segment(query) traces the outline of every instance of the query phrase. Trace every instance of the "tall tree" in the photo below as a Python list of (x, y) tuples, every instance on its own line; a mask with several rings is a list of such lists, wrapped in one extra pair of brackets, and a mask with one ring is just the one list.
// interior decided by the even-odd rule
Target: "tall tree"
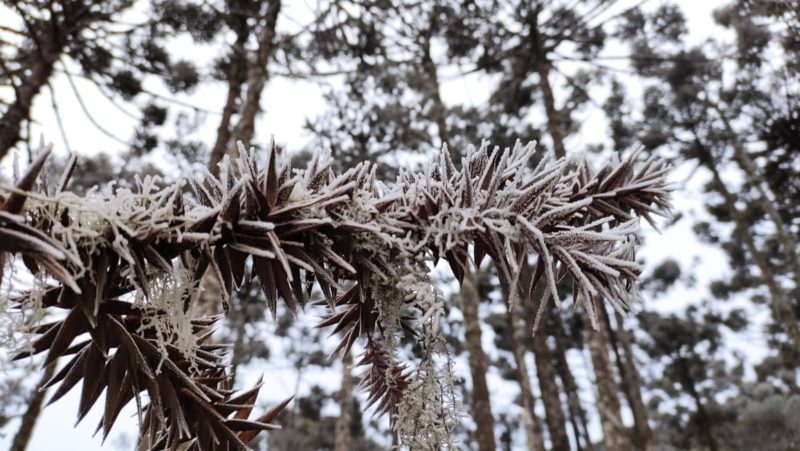
[[(329, 42), (321, 51), (334, 60), (342, 54), (352, 53), (358, 57), (358, 71), (347, 77), (346, 92), (328, 95), (332, 108), (330, 112), (309, 126), (319, 141), (332, 146), (339, 164), (344, 167), (373, 158), (389, 157), (410, 151), (417, 153), (429, 152), (448, 144), (450, 140), (448, 121), (449, 112), (442, 99), (438, 70), (432, 48), (434, 37), (441, 33), (441, 18), (448, 11), (449, 3), (438, 1), (429, 4), (412, 6), (390, 2), (381, 6), (358, 6), (364, 10), (356, 17), (345, 14), (345, 20), (328, 24), (320, 33), (340, 37), (338, 48)], [(491, 408), (490, 394), (486, 382), (487, 360), (482, 346), (479, 292), (474, 270), (466, 263), (457, 275), (462, 284), (459, 299), (465, 323), (465, 336), (473, 388), (470, 409), (476, 428), (476, 441), (480, 450), (495, 450), (495, 423)], [(357, 30), (363, 38), (355, 44), (348, 40), (350, 30)], [(457, 146), (449, 145), (452, 160), (459, 162)], [(391, 27), (386, 17), (393, 17), (401, 26)], [(405, 97), (416, 97), (419, 102), (409, 102)], [(352, 122), (354, 116), (360, 121), (359, 125)], [(411, 21), (410, 16), (421, 20)], [(430, 129), (436, 130), (432, 137)]]
[(336, 422), (334, 451), (347, 451), (352, 449), (352, 438), (351, 427), (353, 416), (353, 396), (352, 363), (353, 365), (352, 355), (347, 354), (342, 360), (342, 381), (340, 390), (337, 396), (339, 399), (340, 412)]
[[(176, 102), (167, 95), (147, 90), (146, 82), (152, 78), (161, 80), (166, 91), (172, 94), (190, 92), (201, 80), (194, 64), (169, 51), (169, 39), (179, 34), (188, 35), (198, 43), (208, 43), (218, 32), (223, 15), (208, 5), (189, 4), (168, 0), (149, 1), (142, 4), (149, 9), (147, 18), (138, 24), (125, 23), (121, 16), (133, 6), (133, 1), (68, 0), (61, 2), (12, 1), (4, 3), (9, 21), (0, 32), (10, 36), (0, 47), (3, 62), (0, 68), (0, 81), (12, 88), (13, 96), (0, 120), (0, 158), (4, 157), (18, 143), (31, 122), (31, 109), (35, 99), (44, 88), (50, 89), (53, 97), (56, 76), (65, 83), (58, 83), (58, 89), (71, 89), (77, 97), (82, 112), (97, 131), (123, 144), (125, 148), (151, 150), (158, 142), (145, 121), (130, 137), (119, 136), (119, 130), (109, 130), (84, 99), (73, 78), (79, 77), (89, 80), (112, 104), (129, 103), (144, 95), (151, 97), (149, 102), (137, 102), (138, 115), (142, 122), (153, 116), (147, 111), (154, 103)], [(53, 109), (66, 142), (70, 133), (61, 126), (61, 112), (54, 99)]]
[(252, 33), (251, 28), (248, 23), (249, 18), (257, 14), (256, 2), (236, 1), (229, 2), (227, 23), (230, 29), (235, 33), (236, 39), (231, 45), (228, 58), (220, 65), (227, 81), (227, 92), (218, 127), (215, 141), (209, 155), (208, 168), (212, 174), (219, 175), (219, 163), (232, 143), (233, 116), (237, 114), (243, 87), (247, 79), (248, 67), (248, 56), (246, 46)]
[[(528, 125), (530, 112), (540, 105), (546, 120), (546, 126), (554, 154), (562, 157), (566, 152), (565, 138), (574, 131), (573, 114), (588, 101), (588, 82), (592, 79), (584, 73), (577, 73), (567, 76), (556, 67), (555, 60), (565, 57), (560, 52), (571, 49), (572, 59), (593, 60), (605, 44), (606, 37), (603, 25), (610, 19), (597, 20), (616, 2), (588, 2), (580, 8), (563, 5), (550, 5), (543, 2), (519, 2), (510, 1), (489, 3), (477, 13), (465, 13), (467, 18), (459, 17), (457, 26), (461, 33), (454, 32), (461, 42), (461, 46), (450, 45), (455, 55), (472, 57), (478, 69), (501, 74), (499, 87), (492, 96), (491, 103), (498, 106), (500, 112), (513, 118), (512, 123)], [(600, 416), (602, 421), (606, 446), (615, 449), (630, 449), (631, 445), (620, 415), (619, 391), (610, 362), (608, 338), (603, 330), (588, 334), (599, 397)], [(566, 97), (559, 107), (552, 84), (557, 75), (566, 85)], [(508, 24), (503, 27), (493, 27), (493, 32), (475, 33), (490, 27), (487, 23), (487, 17), (507, 17)], [(604, 317), (598, 316), (597, 320), (603, 329)], [(539, 351), (544, 353), (545, 349), (539, 345)]]
[[(581, 349), (582, 345), (580, 339), (574, 336), (581, 335), (572, 330), (571, 324), (564, 324), (565, 320), (554, 312), (548, 317), (550, 323), (555, 323), (549, 330), (554, 330), (554, 338), (555, 346), (554, 353), (556, 370), (566, 392), (572, 427), (577, 450), (593, 450), (594, 446), (589, 433), (587, 414), (580, 401), (578, 385), (567, 359), (567, 349), (573, 347)], [(568, 315), (567, 320), (575, 318), (574, 315)]]
[(545, 408), (546, 418), (553, 450), (566, 450), (570, 448), (567, 433), (566, 417), (561, 403), (559, 386), (557, 382), (555, 369), (552, 363), (553, 356), (547, 343), (545, 333), (543, 332), (533, 338), (537, 375)]
[(97, 2), (87, 1), (69, 1), (56, 4), (50, 3), (48, 8), (43, 10), (37, 2), (12, 2), (8, 5), (18, 16), (20, 29), (14, 29), (14, 34), (22, 37), (23, 42), (19, 47), (4, 48), (2, 69), (4, 82), (12, 86), (14, 91), (14, 98), (0, 119), (0, 160), (19, 142), (24, 125), (30, 118), (31, 108), (35, 97), (47, 84), (54, 73), (56, 62), (71, 51), (80, 52), (83, 46), (89, 47), (90, 38), (87, 33), (88, 25), (97, 22), (107, 22), (120, 12), (131, 5), (128, 1)]
[(633, 449), (628, 436), (627, 429), (623, 423), (620, 411), (619, 393), (611, 360), (608, 347), (609, 339), (605, 321), (601, 320), (601, 327), (595, 331), (591, 326), (588, 321), (584, 321), (587, 339), (595, 377), (595, 387), (597, 395), (597, 407), (600, 415), (605, 447), (612, 449)]
[(648, 451), (652, 449), (652, 432), (649, 422), (649, 414), (642, 395), (642, 387), (633, 355), (633, 340), (629, 332), (625, 327), (624, 318), (619, 312), (615, 312), (615, 323), (616, 327), (612, 327), (612, 323), (607, 309), (603, 306), (601, 312), (605, 317), (605, 325), (611, 344), (617, 368), (621, 378), (621, 385), (629, 406), (634, 417), (634, 436), (633, 443), (637, 449)]
[(494, 419), (491, 408), (490, 394), (486, 380), (487, 362), (481, 339), (481, 322), (479, 312), (480, 298), (474, 277), (464, 277), (460, 293), (461, 303), (460, 307), (464, 317), (465, 329), (465, 340), (472, 383), (471, 411), (472, 417), (476, 424), (476, 441), (480, 450), (495, 450), (494, 425)]
[(263, 23), (257, 35), (257, 45), (252, 62), (248, 67), (247, 88), (241, 108), (240, 116), (234, 132), (235, 138), (250, 145), (253, 137), (255, 124), (255, 118), (260, 109), (261, 96), (269, 76), (268, 64), (270, 59), (275, 51), (278, 19), (281, 8), (281, 0), (270, 0), (267, 4), (264, 14)]
[[(281, 7), (281, 0), (268, 0), (270, 1), (249, 3), (245, 9), (237, 9), (240, 5), (231, 3), (230, 8), (244, 17), (231, 24), (237, 34), (237, 40), (233, 45), (233, 51), (227, 64), (230, 66), (226, 101), (214, 146), (208, 160), (207, 166), (212, 174), (219, 175), (219, 164), (225, 154), (235, 155), (237, 147), (236, 143), (240, 141), (246, 146), (252, 145), (256, 116), (261, 110), (261, 97), (269, 77), (268, 65), (275, 51), (278, 19)], [(203, 292), (199, 304), (206, 314), (213, 315), (219, 313), (212, 309), (220, 305), (215, 301), (220, 297), (219, 279), (208, 273), (202, 282)], [(240, 43), (246, 42), (250, 34), (242, 29), (247, 27), (247, 20), (251, 15), (255, 15), (260, 26), (257, 33), (256, 46), (251, 55), (242, 54), (245, 50), (240, 47)], [(235, 103), (242, 90), (241, 73), (242, 69), (247, 69), (246, 90), (239, 109), (238, 120), (233, 126), (231, 119), (233, 111), (228, 107)]]
[[(511, 349), (514, 356), (517, 376), (517, 380), (520, 386), (520, 392), (522, 412), (522, 422), (526, 436), (527, 449), (531, 451), (544, 450), (545, 447), (541, 425), (535, 410), (536, 405), (525, 355), (526, 350), (525, 341), (526, 335), (524, 326), (516, 309), (511, 309), (506, 316), (511, 330)], [(558, 438), (551, 437), (554, 449), (558, 449)]]
[[(800, 343), (800, 328), (798, 320), (797, 288), (800, 284), (797, 235), (798, 225), (791, 213), (797, 203), (796, 183), (782, 183), (797, 179), (797, 167), (788, 162), (797, 146), (790, 134), (797, 121), (797, 73), (793, 69), (799, 50), (793, 34), (800, 22), (796, 11), (787, 4), (763, 1), (735, 1), (714, 13), (717, 23), (733, 32), (735, 42), (714, 41), (712, 45), (692, 46), (686, 43), (686, 23), (679, 9), (666, 6), (649, 15), (641, 12), (630, 12), (617, 33), (631, 40), (636, 71), (654, 82), (644, 93), (644, 126), (639, 133), (621, 123), (624, 114), (618, 114), (614, 121), (619, 138), (637, 140), (650, 149), (669, 146), (675, 149), (682, 160), (692, 162), (702, 168), (710, 181), (704, 189), (715, 196), (709, 201), (708, 210), (718, 222), (733, 224), (733, 233), (724, 246), (735, 269), (733, 278), (715, 283), (715, 292), (726, 295), (761, 286), (765, 288), (775, 321), (789, 338), (779, 346), (792, 348), (785, 355), (787, 365), (796, 367)], [(753, 267), (759, 272), (759, 278), (746, 277)], [(706, 230), (707, 224), (698, 224), (698, 231)]]
[[(442, 306), (428, 275), (428, 264), (445, 258), (457, 274), (462, 267), (446, 254), (464, 255), (471, 244), (491, 257), (502, 284), (509, 286), (511, 308), (527, 254), (537, 252), (539, 272), (557, 303), (556, 270), (564, 267), (589, 311), (594, 310), (590, 293), (604, 293), (610, 302), (624, 305), (640, 270), (633, 257), (635, 221), (616, 222), (600, 233), (590, 228), (614, 211), (629, 207), (638, 217), (667, 208), (664, 166), (652, 159), (639, 166), (632, 156), (595, 173), (585, 161), (559, 159), (528, 169), (535, 148), (518, 145), (503, 153), (485, 146), (468, 154), (459, 171), (442, 151), (438, 170), (409, 174), (392, 185), (380, 184), (366, 163), (337, 176), (329, 168), (330, 162), (316, 154), (303, 171), (293, 171), (290, 164), (278, 164), (276, 149), (270, 149), (264, 169), (259, 167), (254, 151), (243, 151), (236, 162), (239, 171), (222, 178), (189, 179), (197, 204), (185, 201), (181, 183), (159, 188), (152, 179), (141, 182), (138, 192), (123, 190), (69, 201), (45, 191), (26, 207), (25, 201), (50, 151), (46, 149), (3, 200), (0, 232), (8, 239), (1, 240), (3, 253), (21, 253), (30, 272), (48, 271), (40, 283), (11, 300), (16, 308), (30, 305), (68, 310), (63, 319), (34, 328), (35, 341), (19, 354), (20, 358), (48, 352), (46, 365), (63, 356), (71, 360), (52, 381), (61, 396), (79, 381), (84, 385), (78, 416), (82, 418), (104, 391), (107, 395), (102, 427), (107, 434), (122, 406), (147, 391), (150, 404), (136, 403), (142, 413), (142, 445), (176, 447), (188, 441), (203, 447), (243, 448), (287, 406), (288, 400), (253, 421), (249, 420), (259, 387), (234, 394), (220, 347), (206, 343), (214, 317), (192, 318), (191, 307), (197, 298), (197, 284), (208, 266), (219, 278), (223, 303), (242, 282), (245, 272), (258, 279), (272, 313), (281, 299), (292, 313), (306, 301), (302, 280), (319, 285), (327, 313), (320, 326), (335, 325), (342, 338), (339, 348), (348, 351), (360, 336), (367, 350), (361, 362), (369, 367), (363, 383), (380, 412), (390, 413), (405, 447), (452, 447), (454, 403), (450, 367), (441, 368), (436, 357)], [(400, 332), (414, 329), (424, 357), (411, 375), (395, 358)], [(440, 220), (459, 224), (465, 207), (475, 205), (474, 228), (442, 227)], [(70, 178), (67, 170), (59, 184), (62, 189)], [(624, 174), (609, 181), (606, 174)], [(553, 203), (537, 202), (544, 195)]]

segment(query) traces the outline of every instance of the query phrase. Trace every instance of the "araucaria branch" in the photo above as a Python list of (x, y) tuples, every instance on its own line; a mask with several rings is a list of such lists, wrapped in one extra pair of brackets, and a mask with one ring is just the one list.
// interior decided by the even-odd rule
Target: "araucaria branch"
[[(379, 412), (388, 413), (404, 444), (435, 449), (453, 446), (450, 438), (457, 403), (448, 376), (433, 384), (432, 371), (449, 371), (441, 341), (436, 339), (443, 298), (429, 280), (429, 265), (445, 258), (459, 282), (471, 261), (478, 266), (488, 255), (509, 292), (508, 309), (529, 301), (535, 287), (541, 283), (548, 298), (560, 304), (558, 286), (564, 278), (574, 284), (574, 300), (596, 321), (596, 302), (607, 301), (620, 311), (629, 308), (640, 268), (633, 257), (639, 218), (667, 211), (666, 165), (655, 159), (640, 161), (635, 153), (596, 172), (581, 158), (555, 160), (536, 154), (532, 145), (503, 149), (484, 146), (467, 154), (458, 171), (445, 148), (436, 162), (420, 172), (404, 171), (392, 184), (376, 180), (375, 166), (365, 162), (342, 174), (333, 173), (329, 155), (320, 152), (302, 169), (293, 169), (288, 161), (280, 162), (273, 147), (260, 168), (257, 154), (241, 147), (237, 160), (224, 164), (220, 175), (188, 179), (193, 194), (184, 193), (185, 181), (166, 186), (151, 178), (137, 180), (135, 189), (94, 191), (82, 198), (65, 191), (71, 167), (55, 191), (30, 193), (46, 154), (14, 188), (4, 187), (0, 215), (0, 251), (10, 265), (15, 254), (37, 276), (35, 286), (13, 292), (9, 306), (64, 311), (59, 320), (31, 328), (34, 339), (17, 357), (46, 353), (45, 366), (63, 357), (67, 362), (46, 385), (58, 387), (52, 399), (58, 399), (79, 382), (83, 385), (78, 416), (82, 418), (106, 390), (103, 419), (98, 426), (107, 435), (122, 407), (134, 399), (140, 413), (141, 435), (155, 450), (186, 444), (191, 449), (243, 449), (262, 430), (275, 428), (272, 422), (288, 401), (254, 420), (250, 418), (259, 386), (240, 394), (231, 391), (224, 346), (208, 344), (209, 328), (218, 318), (195, 318), (193, 312), (201, 276), (210, 271), (223, 287), (220, 301), (226, 312), (236, 290), (248, 278), (257, 277), (273, 316), (280, 300), (293, 312), (306, 303), (315, 283), (325, 299), (313, 304), (326, 311), (320, 326), (331, 326), (341, 337), (340, 350), (346, 352), (360, 339), (367, 350), (359, 363), (369, 367), (362, 383)], [(425, 355), (417, 364), (396, 362), (396, 339), (405, 332), (418, 338)], [(531, 274), (523, 275), (529, 258), (534, 265)]]

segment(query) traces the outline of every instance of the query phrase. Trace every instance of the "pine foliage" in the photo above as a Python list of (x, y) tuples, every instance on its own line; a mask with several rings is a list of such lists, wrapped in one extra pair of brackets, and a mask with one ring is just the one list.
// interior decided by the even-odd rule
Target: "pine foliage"
[[(320, 327), (330, 326), (341, 337), (337, 351), (348, 352), (359, 339), (367, 349), (360, 363), (368, 368), (362, 386), (379, 413), (389, 413), (396, 428), (408, 433), (409, 418), (434, 418), (457, 413), (448, 385), (424, 383), (442, 368), (438, 325), (444, 301), (428, 276), (431, 265), (444, 258), (460, 282), (471, 259), (478, 266), (488, 255), (511, 294), (508, 309), (527, 301), (538, 284), (559, 305), (557, 285), (565, 276), (572, 280), (579, 302), (596, 322), (596, 303), (605, 300), (621, 311), (630, 307), (640, 269), (634, 254), (639, 219), (668, 210), (667, 166), (655, 159), (640, 161), (636, 152), (595, 172), (582, 157), (554, 160), (544, 155), (533, 169), (534, 145), (503, 149), (486, 146), (468, 152), (458, 171), (445, 148), (436, 162), (420, 172), (403, 171), (392, 184), (376, 179), (376, 166), (364, 162), (341, 174), (333, 173), (330, 155), (318, 152), (303, 169), (293, 169), (289, 161), (280, 162), (274, 145), (261, 165), (259, 155), (240, 146), (237, 160), (224, 163), (221, 174), (187, 179), (191, 194), (184, 191), (185, 181), (163, 187), (155, 177), (136, 181), (136, 189), (96, 190), (81, 198), (65, 191), (69, 170), (57, 190), (30, 193), (46, 153), (3, 201), (0, 216), (0, 251), (8, 257), (19, 253), (31, 272), (42, 274), (32, 288), (17, 290), (9, 299), (11, 307), (63, 312), (58, 320), (33, 327), (31, 345), (20, 350), (18, 358), (46, 353), (45, 365), (68, 361), (46, 385), (56, 387), (54, 401), (80, 383), (82, 387), (78, 416), (81, 420), (106, 390), (102, 421), (97, 428), (107, 435), (123, 406), (134, 400), (140, 413), (141, 436), (156, 450), (184, 445), (192, 449), (243, 449), (260, 431), (275, 428), (273, 421), (289, 400), (256, 419), (250, 419), (260, 385), (242, 393), (233, 393), (226, 365), (226, 347), (209, 343), (210, 329), (218, 317), (193, 317), (200, 279), (209, 270), (220, 281), (222, 307), (227, 312), (234, 292), (251, 278), (257, 278), (274, 317), (280, 302), (292, 312), (309, 305), (325, 311)], [(415, 336), (425, 352), (416, 366), (396, 361), (398, 338), (404, 333)], [(452, 446), (447, 431), (427, 428), (430, 449)], [(311, 288), (317, 285), (325, 299), (308, 304)], [(523, 274), (529, 256), (537, 257), (531, 278)], [(419, 395), (449, 405), (437, 410), (433, 402), (414, 402)], [(454, 423), (446, 418), (435, 423), (447, 429)], [(399, 434), (408, 446), (414, 434)]]

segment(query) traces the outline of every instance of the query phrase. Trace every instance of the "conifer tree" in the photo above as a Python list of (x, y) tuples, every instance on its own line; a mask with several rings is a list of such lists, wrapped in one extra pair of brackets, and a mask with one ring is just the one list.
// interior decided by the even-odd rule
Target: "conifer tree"
[[(225, 12), (214, 9), (211, 5), (159, 0), (139, 5), (149, 9), (147, 18), (139, 23), (127, 23), (122, 16), (134, 6), (132, 1), (69, 0), (60, 2), (14, 1), (4, 2), (4, 9), (10, 16), (8, 26), (3, 27), (0, 48), (3, 62), (0, 68), (0, 82), (12, 88), (8, 104), (0, 119), (0, 160), (23, 139), (32, 140), (26, 133), (30, 126), (32, 106), (38, 95), (45, 88), (50, 89), (53, 97), (54, 80), (57, 76), (69, 79), (64, 89), (71, 89), (78, 98), (83, 114), (98, 131), (120, 142), (133, 151), (148, 152), (156, 145), (158, 139), (152, 128), (164, 124), (164, 104), (173, 99), (145, 88), (150, 78), (160, 79), (166, 91), (173, 94), (191, 92), (200, 81), (199, 69), (193, 63), (169, 52), (168, 40), (178, 34), (188, 35), (197, 43), (209, 43), (219, 31)], [(88, 80), (113, 104), (137, 102), (140, 124), (131, 139), (113, 134), (85, 101), (74, 80), (79, 77)], [(65, 114), (53, 101), (54, 113), (59, 117)], [(70, 132), (62, 127), (61, 132), (67, 143)]]
[(733, 234), (722, 237), (709, 222), (698, 223), (696, 229), (701, 239), (722, 242), (734, 269), (732, 278), (715, 282), (710, 289), (719, 297), (727, 297), (751, 289), (761, 289), (766, 295), (757, 295), (753, 300), (769, 305), (781, 337), (776, 339), (788, 367), (795, 368), (800, 347), (800, 331), (796, 290), (799, 285), (797, 224), (790, 212), (797, 201), (793, 180), (797, 180), (797, 168), (787, 162), (796, 147), (790, 133), (796, 122), (797, 80), (794, 56), (798, 51), (793, 32), (798, 26), (796, 10), (779, 2), (759, 1), (733, 1), (715, 13), (716, 23), (734, 32), (735, 42), (713, 41), (704, 45), (690, 46), (686, 43), (686, 21), (678, 8), (666, 6), (651, 14), (630, 12), (618, 33), (632, 42), (634, 67), (639, 74), (654, 82), (644, 93), (643, 126), (637, 133), (634, 123), (619, 107), (624, 98), (618, 84), (617, 94), (608, 105), (617, 139), (638, 141), (649, 149), (673, 148), (682, 161), (692, 162), (704, 170), (710, 180), (704, 189), (710, 194), (707, 208), (716, 221), (733, 225)]
[[(343, 36), (339, 40), (327, 41), (324, 49), (327, 57), (335, 60), (340, 54), (354, 53), (359, 57), (358, 70), (346, 77), (345, 92), (335, 91), (327, 96), (332, 109), (308, 127), (317, 137), (313, 145), (330, 144), (339, 163), (343, 168), (373, 158), (401, 158), (406, 153), (430, 153), (438, 147), (450, 144), (449, 150), (454, 161), (458, 161), (457, 147), (452, 145), (448, 121), (450, 114), (442, 99), (437, 66), (432, 53), (432, 40), (442, 33), (442, 19), (452, 13), (453, 5), (449, 2), (437, 1), (427, 5), (407, 6), (401, 2), (370, 6), (349, 5), (363, 10), (355, 17), (347, 16), (348, 20), (329, 24), (324, 30), (325, 36)], [(476, 425), (476, 442), (481, 451), (495, 450), (494, 425), (490, 396), (486, 381), (487, 361), (481, 342), (480, 299), (474, 271), (468, 264), (463, 269), (460, 305), (465, 321), (465, 334), (472, 385), (470, 412)], [(369, 37), (365, 43), (351, 44), (347, 38), (352, 30)], [(389, 26), (394, 21), (401, 23), (399, 27)], [(411, 96), (417, 101), (408, 101)]]
[[(588, 71), (569, 74), (560, 71), (558, 65), (560, 59), (594, 62), (606, 42), (605, 24), (616, 20), (618, 16), (603, 16), (616, 2), (586, 2), (582, 5), (551, 5), (544, 2), (508, 2), (480, 3), (483, 7), (464, 10), (456, 21), (451, 39), (459, 44), (451, 44), (454, 54), (476, 62), (476, 69), (501, 75), (500, 86), (492, 96), (491, 105), (496, 111), (495, 116), (506, 122), (504, 128), (527, 134), (531, 127), (530, 114), (538, 109), (543, 112), (549, 142), (557, 155), (564, 155), (566, 147), (565, 140), (577, 127), (572, 117), (590, 100), (588, 93), (593, 73)], [(622, 424), (619, 405), (619, 393), (609, 355), (609, 345), (606, 328), (595, 333), (587, 327), (587, 339), (591, 351), (606, 446), (616, 449), (630, 449), (627, 431)], [(539, 342), (537, 359), (543, 389), (556, 391), (545, 396), (549, 413), (551, 433), (560, 450), (568, 447), (564, 417), (557, 388), (548, 375), (553, 373), (549, 350)], [(565, 85), (566, 97), (558, 104), (553, 88), (556, 78)], [(647, 418), (644, 414), (635, 416), (638, 422), (637, 429), (647, 430)], [(502, 27), (497, 27), (487, 18), (503, 17), (508, 22)], [(606, 322), (601, 314), (600, 321)]]

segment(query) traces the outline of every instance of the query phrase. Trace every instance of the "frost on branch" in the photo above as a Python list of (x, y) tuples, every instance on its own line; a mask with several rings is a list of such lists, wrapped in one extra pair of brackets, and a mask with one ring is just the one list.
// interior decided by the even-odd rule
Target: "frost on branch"
[[(488, 255), (509, 293), (509, 309), (529, 300), (538, 285), (559, 305), (558, 284), (565, 278), (573, 283), (576, 300), (596, 322), (595, 303), (605, 300), (621, 311), (629, 307), (640, 270), (633, 256), (639, 218), (667, 210), (666, 167), (654, 158), (639, 162), (636, 153), (594, 172), (583, 159), (553, 160), (544, 156), (534, 168), (528, 167), (535, 154), (532, 144), (503, 150), (486, 146), (469, 153), (457, 170), (446, 150), (424, 172), (403, 172), (392, 184), (376, 180), (374, 166), (365, 162), (342, 174), (332, 172), (328, 154), (318, 153), (304, 169), (292, 169), (288, 161), (280, 163), (274, 147), (259, 165), (259, 155), (240, 147), (239, 157), (216, 178), (209, 174), (187, 180), (193, 195), (184, 195), (183, 182), (163, 187), (154, 178), (138, 181), (134, 190), (93, 191), (84, 199), (63, 191), (68, 175), (56, 192), (28, 193), (42, 164), (37, 162), (17, 188), (7, 188), (0, 218), (1, 254), (20, 254), (30, 271), (50, 275), (48, 285), (20, 292), (8, 301), (23, 310), (38, 302), (44, 309), (64, 312), (59, 320), (32, 328), (33, 341), (18, 357), (46, 353), (46, 365), (62, 357), (68, 361), (47, 386), (57, 386), (56, 399), (81, 381), (81, 418), (106, 390), (104, 417), (99, 427), (107, 434), (123, 405), (135, 400), (141, 414), (141, 435), (156, 448), (241, 449), (262, 430), (275, 427), (270, 423), (286, 404), (249, 421), (259, 388), (233, 394), (223, 346), (207, 344), (208, 329), (217, 318), (193, 318), (200, 277), (208, 271), (219, 280), (224, 311), (247, 278), (257, 278), (274, 317), (280, 301), (293, 312), (307, 303), (311, 287), (316, 283), (324, 298), (312, 304), (325, 311), (320, 327), (329, 327), (342, 338), (338, 351), (349, 352), (358, 339), (367, 349), (360, 362), (367, 367), (362, 385), (379, 412), (386, 412), (406, 445), (419, 447), (420, 439), (432, 449), (449, 448), (458, 404), (448, 378), (449, 358), (437, 332), (444, 301), (427, 275), (430, 264), (445, 258), (460, 282), (468, 264), (480, 264)], [(397, 341), (402, 332), (418, 337), (424, 358), (415, 365), (396, 362)], [(530, 256), (536, 256), (532, 273), (524, 274)]]

